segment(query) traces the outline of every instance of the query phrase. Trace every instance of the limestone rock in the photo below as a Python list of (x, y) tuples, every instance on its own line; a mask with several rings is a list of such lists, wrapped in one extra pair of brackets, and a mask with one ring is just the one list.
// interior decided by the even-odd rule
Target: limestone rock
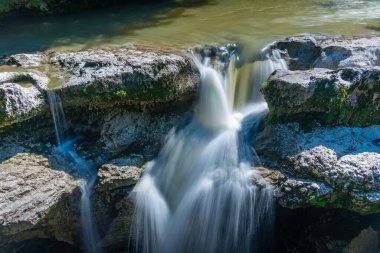
[(7, 160), (3, 161), (0, 165), (0, 175), (2, 179), (0, 183), (0, 248), (5, 249), (7, 244), (35, 238), (48, 238), (71, 243), (75, 240), (76, 225), (78, 221), (71, 209), (79, 203), (80, 194), (78, 186), (80, 184), (64, 172), (52, 170), (49, 166), (49, 162), (45, 157), (29, 153), (20, 153)]
[(103, 106), (111, 106), (116, 103), (142, 108), (142, 106), (156, 106), (162, 103), (178, 101), (188, 101), (195, 97), (199, 82), (199, 73), (188, 56), (179, 54), (164, 54), (147, 51), (142, 51), (127, 49), (120, 49), (113, 51), (108, 51), (107, 50), (92, 50), (68, 53), (56, 53), (51, 59), (52, 63), (68, 73), (69, 77), (67, 81), (58, 91), (66, 106), (78, 106), (89, 105), (92, 107)]
[(380, 126), (375, 126), (364, 128), (337, 127), (333, 128), (315, 128), (310, 133), (299, 129), (298, 125), (293, 123), (284, 125), (272, 125), (267, 127), (257, 138), (254, 146), (265, 167), (279, 170), (286, 175), (287, 179), (278, 186), (280, 193), (279, 203), (288, 207), (300, 207), (311, 206), (344, 208), (364, 214), (371, 213), (377, 213), (380, 206)]
[(46, 108), (46, 104), (43, 89), (47, 88), (48, 78), (41, 73), (27, 72), (0, 72), (0, 125), (8, 124), (21, 121), (33, 117)]
[(14, 65), (26, 68), (31, 67), (37, 67), (41, 66), (44, 62), (46, 57), (42, 54), (34, 53), (36, 54), (26, 54), (22, 53), (24, 54), (18, 54), (9, 56), (2, 60), (3, 63), (7, 65)]
[(185, 112), (179, 113), (166, 112), (164, 113), (155, 113), (143, 112), (144, 113), (131, 112), (127, 113), (111, 113), (107, 114), (101, 127), (100, 134), (100, 141), (104, 146), (106, 151), (112, 153), (116, 153), (133, 148), (141, 151), (143, 154), (151, 159), (157, 154), (160, 147), (162, 146), (166, 136), (172, 128), (177, 126), (183, 122), (190, 114)]
[(92, 198), (93, 210), (101, 236), (101, 245), (109, 251), (120, 251), (127, 252), (131, 226), (134, 210), (134, 206), (129, 196), (136, 184), (142, 175), (145, 160), (142, 155), (134, 154), (118, 158), (110, 161), (100, 167), (97, 180), (95, 187), (95, 193)]
[(310, 35), (306, 34), (304, 35), (294, 36), (275, 42), (272, 46), (288, 53), (287, 61), (291, 70), (305, 70), (313, 68), (325, 68), (333, 70), (350, 67), (365, 68), (370, 68), (376, 66), (380, 66), (380, 37), (376, 36), (368, 37), (361, 37), (349, 39), (342, 37), (330, 37), (318, 35)]
[(367, 70), (348, 68), (335, 71), (315, 68), (310, 70), (302, 71), (296, 71), (280, 70), (275, 72), (269, 79), (263, 89), (264, 95), (268, 103), (269, 109), (269, 121), (289, 122), (296, 121), (308, 124), (315, 122), (334, 125), (339, 124), (358, 126), (364, 126), (374, 124), (380, 124), (380, 68), (366, 69)]
[(122, 188), (126, 188), (135, 185), (138, 181), (143, 171), (142, 167), (144, 163), (144, 158), (140, 155), (132, 155), (127, 157), (112, 160), (106, 164), (101, 166), (98, 172), (98, 183), (97, 188), (101, 191), (108, 192), (117, 189)]

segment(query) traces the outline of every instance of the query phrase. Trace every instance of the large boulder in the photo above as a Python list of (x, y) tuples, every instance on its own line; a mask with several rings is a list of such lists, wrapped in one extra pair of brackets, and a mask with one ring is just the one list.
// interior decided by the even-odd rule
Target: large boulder
[(157, 53), (149, 51), (142, 51), (131, 49), (120, 49), (112, 51), (98, 50), (92, 50), (68, 53), (57, 53), (51, 58), (51, 62), (67, 73), (68, 79), (62, 86), (56, 90), (61, 97), (65, 106), (78, 107), (82, 106), (97, 107), (110, 107), (116, 104), (119, 104), (141, 110), (145, 107), (156, 107), (160, 104), (178, 102), (185, 103), (194, 98), (196, 94), (199, 82), (199, 75), (198, 71), (192, 63), (192, 59), (183, 54), (170, 54)]
[(364, 214), (377, 213), (380, 207), (380, 126), (375, 126), (364, 128), (337, 127), (333, 128), (316, 128), (308, 132), (301, 130), (297, 124), (276, 125), (268, 126), (257, 138), (254, 146), (265, 167), (278, 170), (287, 176), (279, 183), (279, 202), (284, 206), (292, 208), (310, 206), (343, 208)]
[(79, 187), (80, 182), (69, 175), (61, 171), (52, 170), (48, 159), (42, 156), (31, 153), (20, 153), (0, 163), (0, 174), (1, 178), (0, 187), (0, 252), (11, 252), (11, 244), (37, 238), (49, 239), (66, 242), (71, 244), (78, 241), (79, 227), (78, 215), (80, 194)]
[(44, 116), (49, 113), (47, 91), (52, 90), (61, 100), (66, 114), (72, 119), (81, 118), (88, 119), (87, 115), (88, 111), (104, 111), (96, 112), (97, 120), (101, 120), (111, 112), (152, 111), (158, 112), (166, 111), (175, 112), (188, 110), (197, 95), (200, 78), (199, 73), (190, 56), (185, 52), (172, 52), (168, 53), (145, 50), (138, 50), (131, 48), (120, 48), (116, 49), (98, 49), (70, 52), (46, 52), (31, 54), (21, 54), (4, 57), (0, 60), (0, 65), (9, 65), (0, 74), (0, 126), (8, 125), (21, 122), (36, 116)]
[(310, 70), (300, 71), (278, 70), (268, 80), (262, 90), (269, 106), (269, 120), (273, 122), (296, 121), (306, 124), (310, 124), (314, 121), (325, 124), (339, 124), (359, 126), (364, 126), (374, 124), (380, 124), (380, 68), (363, 69), (351, 68), (346, 68), (334, 71), (326, 69), (316, 68)]

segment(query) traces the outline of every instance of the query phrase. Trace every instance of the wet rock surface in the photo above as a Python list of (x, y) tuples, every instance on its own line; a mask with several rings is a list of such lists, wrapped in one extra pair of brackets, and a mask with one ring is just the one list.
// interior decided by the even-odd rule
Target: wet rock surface
[(317, 128), (308, 133), (299, 129), (298, 124), (288, 124), (284, 125), (273, 125), (266, 128), (258, 137), (255, 142), (255, 149), (265, 166), (279, 170), (290, 178), (280, 186), (279, 200), (281, 205), (293, 208), (311, 205), (322, 207), (328, 206), (347, 209), (361, 213), (377, 213), (380, 203), (380, 179), (380, 155), (379, 151), (380, 127), (376, 126), (361, 128), (338, 127), (334, 128)]
[(0, 72), (0, 127), (3, 125), (22, 121), (35, 116), (47, 108), (44, 96), (43, 89), (47, 88), (48, 78), (41, 73), (25, 72)]
[(3, 57), (0, 61), (1, 65), (14, 65), (20, 67), (28, 68), (29, 67), (38, 67), (42, 65), (46, 61), (46, 57), (42, 54), (34, 53), (36, 54), (18, 54), (5, 57)]
[[(380, 41), (379, 37), (346, 39), (340, 37), (332, 38), (323, 36), (301, 35), (278, 41), (271, 46), (281, 49), (287, 60), (290, 70), (279, 70), (274, 72), (262, 89), (269, 106), (269, 113), (264, 131), (258, 137), (254, 146), (265, 167), (281, 171), (286, 179), (277, 184), (279, 204), (292, 208), (310, 206), (343, 208), (364, 214), (377, 213), (379, 209), (379, 177), (380, 173), (379, 118), (379, 59)], [(369, 126), (364, 128), (359, 128), (354, 126)]]

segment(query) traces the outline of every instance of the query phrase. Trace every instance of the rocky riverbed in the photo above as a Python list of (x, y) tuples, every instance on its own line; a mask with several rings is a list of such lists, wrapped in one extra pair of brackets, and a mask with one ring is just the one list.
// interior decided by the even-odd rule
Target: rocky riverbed
[[(0, 86), (0, 173), (3, 179), (0, 184), (0, 252), (16, 252), (27, 245), (35, 245), (40, 240), (65, 243), (66, 247), (81, 248), (80, 214), (79, 206), (81, 178), (75, 173), (73, 161), (56, 152), (53, 124), (46, 93), (51, 89), (61, 98), (70, 136), (76, 139), (74, 149), (94, 167), (99, 168), (91, 200), (95, 221), (101, 237), (99, 246), (110, 252), (128, 251), (129, 234), (133, 212), (133, 190), (144, 170), (144, 165), (156, 156), (166, 137), (189, 121), (197, 98), (200, 76), (189, 52), (160, 52), (131, 48), (85, 50), (77, 52), (47, 52), (6, 56), (1, 59)], [(269, 112), (258, 135), (251, 141), (263, 165), (257, 170), (274, 186), (278, 207), (276, 231), (278, 244), (292, 252), (302, 252), (307, 247), (312, 252), (332, 252), (369, 253), (378, 251), (380, 196), (380, 43), (379, 37), (350, 39), (304, 35), (287, 38), (274, 43), (269, 47), (280, 50), (290, 69), (275, 71), (265, 83), (262, 90), (269, 107)], [(207, 47), (193, 49), (198, 53), (226, 62), (236, 45), (223, 47)], [(328, 230), (338, 224), (347, 224), (347, 233), (341, 236), (329, 232), (323, 237), (318, 229)], [(296, 218), (298, 233), (291, 228)], [(47, 70), (55, 69), (53, 78)], [(295, 243), (306, 236), (302, 243)]]

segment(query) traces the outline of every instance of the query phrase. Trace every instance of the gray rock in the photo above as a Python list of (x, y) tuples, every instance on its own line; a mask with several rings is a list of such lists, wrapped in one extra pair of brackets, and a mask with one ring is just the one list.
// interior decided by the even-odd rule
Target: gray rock
[(375, 126), (364, 128), (337, 127), (333, 128), (316, 128), (309, 132), (305, 132), (299, 129), (297, 124), (288, 124), (286, 125), (272, 125), (267, 127), (257, 138), (255, 142), (255, 148), (265, 167), (279, 170), (291, 179), (286, 181), (279, 185), (280, 191), (279, 195), (281, 204), (288, 207), (298, 207), (312, 205), (322, 207), (327, 206), (344, 208), (361, 213), (377, 213), (380, 206), (380, 126)]
[(104, 124), (101, 126), (99, 142), (105, 147), (105, 151), (112, 153), (118, 153), (132, 148), (139, 150), (150, 159), (153, 159), (164, 142), (166, 136), (172, 128), (180, 124), (188, 117), (189, 113), (174, 113), (170, 112), (160, 113), (154, 113), (144, 112), (140, 113), (134, 112), (122, 113), (111, 113), (106, 115), (104, 119)]
[(34, 238), (48, 238), (73, 243), (77, 230), (76, 225), (78, 222), (71, 208), (79, 203), (80, 194), (78, 186), (79, 182), (63, 172), (51, 170), (47, 159), (42, 156), (29, 153), (20, 153), (7, 160), (3, 161), (0, 165), (0, 175), (2, 179), (0, 183), (0, 248), (5, 249), (7, 244)]
[(3, 125), (18, 122), (32, 117), (46, 109), (46, 104), (43, 91), (47, 86), (48, 78), (44, 75), (40, 73), (24, 72), (2, 72), (0, 75), (0, 126)]
[(114, 51), (96, 50), (92, 50), (69, 53), (56, 53), (51, 59), (52, 64), (58, 66), (69, 75), (68, 79), (58, 91), (62, 98), (66, 106), (77, 106), (90, 105), (91, 107), (104, 106), (111, 106), (116, 103), (132, 106), (140, 109), (146, 106), (156, 106), (164, 103), (176, 101), (188, 101), (195, 97), (199, 82), (199, 73), (188, 56), (179, 54), (164, 54), (147, 51), (140, 51), (128, 49), (119, 49)]
[(321, 56), (322, 50), (318, 44), (316, 36), (310, 35), (298, 35), (300, 36), (295, 36), (284, 39), (276, 42), (272, 45), (273, 47), (287, 52), (288, 56), (286, 59), (290, 70), (305, 70), (311, 68), (314, 64), (316, 60)]
[(311, 70), (299, 71), (278, 70), (269, 78), (262, 90), (269, 106), (269, 120), (273, 122), (289, 122), (296, 121), (302, 123), (309, 124), (315, 121), (324, 124), (340, 124), (358, 126), (363, 126), (375, 124), (380, 124), (380, 82), (378, 81), (380, 77), (380, 68), (376, 68), (363, 70), (359, 69), (346, 68), (334, 71), (316, 68)]
[(138, 181), (143, 171), (142, 167), (144, 163), (144, 158), (140, 155), (130, 155), (130, 156), (122, 158), (112, 160), (106, 164), (101, 166), (98, 172), (98, 179), (97, 188), (99, 191), (103, 191), (107, 193), (114, 190), (119, 189), (127, 188), (136, 184)]
[(305, 70), (313, 68), (325, 68), (333, 70), (350, 67), (367, 68), (376, 66), (380, 66), (380, 37), (376, 36), (368, 37), (361, 37), (349, 39), (342, 37), (329, 37), (318, 35), (310, 35), (306, 34), (287, 38), (286, 39), (275, 42), (272, 46), (288, 53), (287, 61), (291, 70)]
[(26, 68), (33, 67), (40, 67), (45, 61), (45, 56), (42, 54), (34, 53), (36, 54), (20, 54), (12, 55), (3, 59), (3, 63), (9, 65), (14, 65)]
[(95, 193), (92, 198), (94, 215), (97, 221), (97, 225), (101, 233), (101, 243), (102, 247), (110, 251), (123, 249), (127, 251), (130, 232), (134, 210), (134, 206), (129, 197), (130, 193), (142, 174), (145, 160), (141, 155), (133, 154), (131, 155), (114, 159), (101, 166), (98, 172), (98, 176), (95, 188)]

